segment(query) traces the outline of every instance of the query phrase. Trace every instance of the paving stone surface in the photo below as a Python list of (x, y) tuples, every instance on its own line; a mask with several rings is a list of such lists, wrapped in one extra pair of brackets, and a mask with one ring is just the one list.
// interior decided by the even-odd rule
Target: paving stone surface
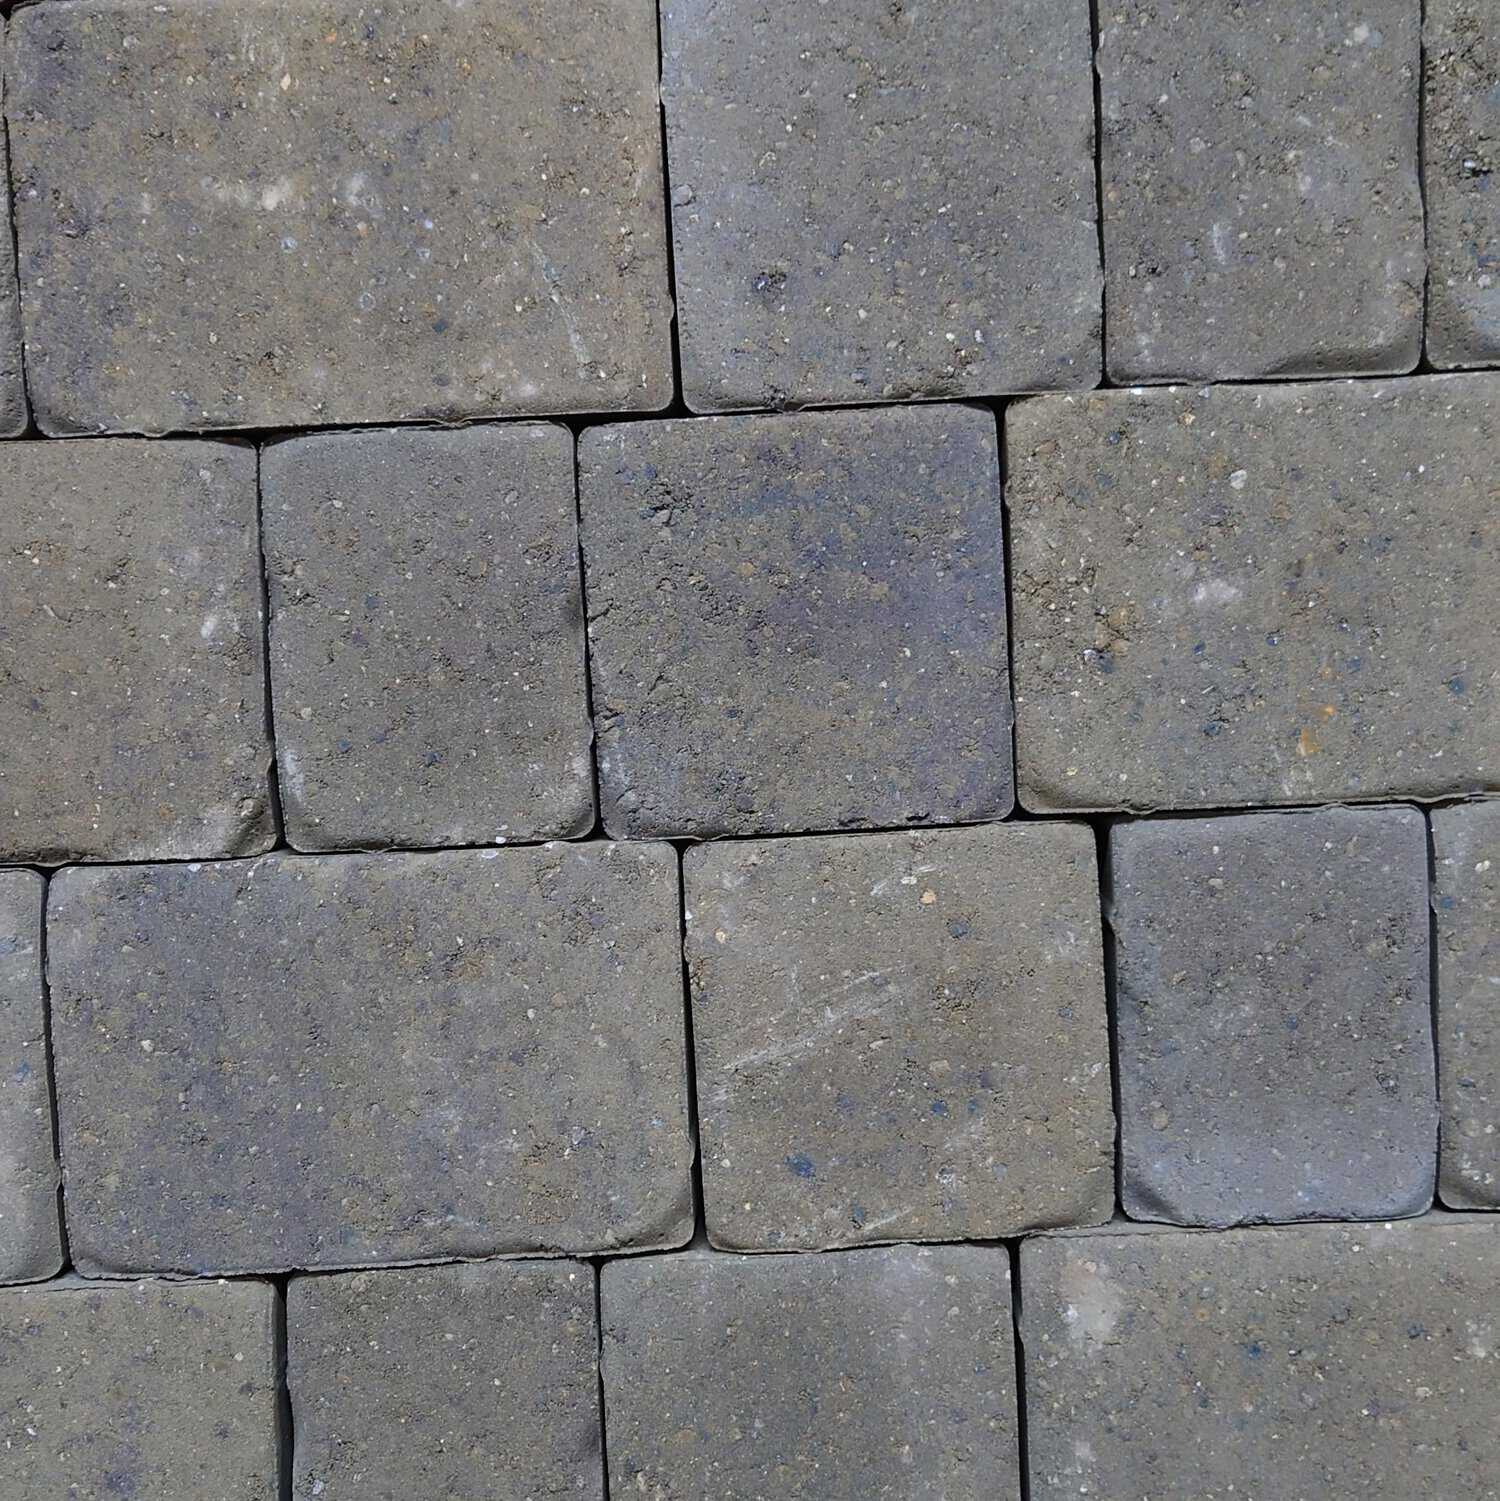
[(57, 1193), (59, 1178), (55, 1155), (50, 1100), (50, 1078), (42, 979), (44, 881), (28, 870), (0, 870), (0, 1144), (0, 1283), (24, 1282), (52, 1277), (63, 1267)]
[(1013, 803), (1004, 573), (996, 434), (990, 413), (959, 406), (649, 423), (589, 429), (579, 443), (581, 515), (602, 813), (615, 837), (772, 833), (1001, 818)]
[(1110, 832), (1110, 911), (1115, 940), (1122, 1200), (1132, 1218), (1209, 1225), (1307, 1219), (1378, 1219), (1419, 1213), (1431, 1206), (1436, 1168), (1437, 1118), (1429, 976), (1426, 825), (1410, 808), (1327, 810), (1123, 824)]
[(65, 871), (54, 879), (49, 902), (49, 950), (58, 1105), (69, 1234), (75, 1264), (83, 1271), (179, 1270), (203, 1273), (344, 1267), (497, 1254), (659, 1248), (683, 1243), (693, 1226), (676, 859), (670, 847), (593, 844), (497, 852), (304, 858), (274, 855), (252, 863)]
[(584, 410), (659, 409), (672, 398), (655, 14), (650, 0), (418, 1), (377, 9), (343, 0), (284, 5), (255, 0), (83, 0), (26, 7), (11, 18), (8, 99), (21, 279), (33, 405), (47, 433), (322, 424)]
[(247, 448), (220, 443), (107, 441), (0, 445), (0, 598), (5, 600), (0, 663), (0, 861), (139, 860), (249, 854), (268, 849), (276, 836), (270, 797), (260, 558), (256, 528), (256, 455)]
[(263, 505), (271, 611), (270, 658), (276, 712), (279, 783), (289, 839), (300, 849), (330, 849), (385, 844), (439, 846), (567, 837), (587, 832), (595, 820), (571, 434), (561, 427), (536, 425), (441, 431), (404, 429), (312, 436), (273, 446), (263, 460)]
[(1431, 816), (1437, 960), (1437, 1044), (1442, 1108), (1440, 1191), (1443, 1202), (1453, 1208), (1500, 1209), (1500, 800), (1436, 809)]
[(603, 1493), (594, 1269), (584, 1263), (496, 1263), (294, 1278), (287, 1291), (288, 1378), (296, 1439), (290, 1494), (300, 1498), (358, 1496), (371, 1501), (413, 1501), (417, 1498), (601, 1498)]
[(1493, 684), (1500, 644), (1492, 581), (1500, 560), (1492, 477), (1500, 444), (1500, 377), (1481, 374), (1394, 381), (1127, 391), (1027, 400), (1007, 414), (1007, 447), (1020, 799), (1036, 810), (1184, 808), (1454, 796), (1500, 785), (1500, 699)]
[(773, 1495), (786, 1501), (898, 1501), (918, 1497), (962, 1501), (1018, 1501), (1016, 1401), (1008, 1258), (1001, 1247), (901, 1247), (817, 1256), (737, 1257), (696, 1250), (673, 1257), (610, 1261), (601, 1272), (601, 1313), (611, 1495), (753, 1501)]
[(1500, 1293), (1500, 1221), (1447, 1215), (1394, 1224), (1241, 1230), (1216, 1234), (1136, 1228), (1126, 1233), (1076, 1232), (1028, 1240), (1020, 1252), (1020, 1330), (1025, 1356), (1030, 1495), (1038, 1501), (1086, 1496), (1098, 1501), (1138, 1501), (1144, 1497), (1277, 1497), (1329, 1501), (1441, 1496), (1493, 1501), (1500, 1493), (1500, 1385), (1494, 1378), (1493, 1308)]
[[(0, 232), (0, 438), (15, 437), (27, 430), (29, 415), (25, 387), (19, 292), (17, 284), (14, 237)], [(0, 144), (0, 165), (6, 169), (0, 177), (9, 191), (8, 162), (8, 145)], [(4, 99), (4, 79), (0, 74), (0, 106)]]
[(1410, 371), (1421, 351), (1425, 263), (1418, 155), (1420, 7), (1405, 0), (1372, 0), (1357, 7), (1314, 0), (1283, 0), (1273, 8), (1192, 5), (1183, 0), (1118, 0), (1100, 9), (1101, 186), (1106, 283), (1106, 366), (1116, 383)]
[(867, 836), (718, 843), (687, 852), (684, 871), (707, 1230), (715, 1245), (748, 1250), (819, 1248), (864, 1242), (993, 1238), (1041, 1226), (1103, 1222), (1114, 1208), (1114, 1133), (1094, 836), (1083, 826), (1054, 823)]
[(274, 1331), (275, 1290), (265, 1283), (241, 1282), (197, 1286), (152, 1282), (107, 1287), (70, 1278), (42, 1286), (0, 1292), (0, 1443), (4, 1450), (4, 1494), (15, 1501), (115, 1501), (275, 1501), (279, 1494), (277, 1366)]

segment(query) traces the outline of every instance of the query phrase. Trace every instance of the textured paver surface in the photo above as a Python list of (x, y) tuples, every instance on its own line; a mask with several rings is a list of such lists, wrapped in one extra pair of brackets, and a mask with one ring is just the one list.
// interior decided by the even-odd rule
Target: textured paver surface
[(480, 854), (270, 857), (255, 862), (63, 872), (50, 892), (49, 949), (59, 1120), (73, 1258), (80, 1268), (233, 1271), (328, 1267), (532, 1251), (579, 1251), (681, 1244), (692, 1225), (676, 860), (669, 847), (593, 844)]
[[(19, 296), (17, 284), (14, 237), (8, 234), (0, 234), (0, 438), (14, 437), (24, 432), (28, 424), (28, 409), (25, 388)], [(0, 145), (0, 164), (7, 172), (0, 172), (0, 179), (8, 188), (8, 148)], [(0, 104), (4, 97), (3, 65), (0, 65)]]
[(1114, 1142), (1094, 838), (1086, 827), (1052, 824), (797, 840), (725, 842), (689, 852), (684, 868), (707, 1227), (715, 1244), (750, 1250), (812, 1248), (873, 1241), (991, 1238), (1042, 1225), (1097, 1222), (1109, 1218), (1114, 1205)]
[(752, 1501), (767, 1496), (824, 1501), (898, 1501), (911, 1497), (943, 1497), (950, 1501), (1019, 1501), (1009, 1262), (1001, 1248), (897, 1247), (817, 1256), (732, 1257), (694, 1250), (670, 1259), (622, 1260), (605, 1265), (600, 1282), (611, 1494)]
[(1500, 785), (1500, 701), (1493, 681), (1500, 640), (1492, 583), (1500, 550), (1493, 490), (1494, 455), (1500, 450), (1500, 377), (1482, 374), (1408, 380), (1128, 391), (1033, 399), (1011, 409), (1006, 425), (1020, 801), (1031, 809), (1181, 808), (1449, 796)]
[(408, 429), (309, 437), (274, 446), (263, 460), (263, 493), (271, 612), (270, 657), (276, 712), (280, 792), (291, 842), (303, 850), (386, 844), (440, 846), (573, 836), (587, 831), (594, 819), (571, 435), (559, 426), (495, 426), (448, 432)]

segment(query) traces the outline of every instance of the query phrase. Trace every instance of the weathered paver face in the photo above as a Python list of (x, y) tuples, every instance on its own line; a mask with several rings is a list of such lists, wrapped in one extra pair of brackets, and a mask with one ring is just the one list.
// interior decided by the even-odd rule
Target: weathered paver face
[(421, 1498), (601, 1498), (602, 1488), (594, 1269), (586, 1264), (568, 1261), (542, 1264), (494, 1263), (294, 1278), (287, 1291), (288, 1378), (296, 1439), (291, 1493), (299, 1498), (357, 1496), (373, 1501), (417, 1501)]
[(616, 837), (766, 833), (975, 820), (1002, 817), (1013, 804), (1003, 551), (995, 429), (990, 414), (966, 407), (929, 408), (645, 423), (590, 429), (580, 440), (580, 495), (602, 810), (605, 827)]
[(1009, 1265), (1003, 1248), (903, 1246), (819, 1256), (740, 1257), (695, 1250), (677, 1256), (608, 1262), (601, 1272), (604, 1373), (611, 1494), (752, 1500), (772, 1496), (790, 1501), (898, 1501), (937, 1496), (950, 1501), (1016, 1501), (1019, 1494)]
[(1098, 1501), (1139, 1501), (1143, 1497), (1280, 1497), (1302, 1501), (1363, 1501), (1370, 1497), (1471, 1497), (1494, 1501), (1500, 1439), (1500, 1385), (1494, 1378), (1493, 1311), (1500, 1293), (1500, 1222), (1446, 1215), (1397, 1224), (1241, 1230), (1215, 1234), (1138, 1228), (1126, 1233), (1080, 1232), (1031, 1239), (1021, 1246), (1021, 1334), (1025, 1355), (1030, 1494), (1039, 1501), (1087, 1496)]
[(138, 1498), (142, 1501), (275, 1501), (279, 1494), (274, 1288), (254, 1281), (191, 1286), (158, 1282), (103, 1286), (71, 1278), (44, 1286), (0, 1292), (0, 1444), (4, 1453), (4, 1493), (18, 1501), (45, 1498)]
[[(27, 429), (29, 415), (25, 390), (19, 298), (16, 276), (14, 236), (0, 233), (0, 438), (17, 436)], [(0, 144), (0, 164), (5, 170), (0, 179), (9, 188), (8, 168), (9, 148)], [(4, 79), (0, 75), (0, 104), (4, 97)]]
[(104, 441), (0, 446), (0, 598), (5, 601), (0, 661), (0, 859), (43, 862), (206, 857), (256, 853), (272, 845), (260, 557), (256, 532), (256, 456), (252, 450), (224, 443)]
[(347, 0), (284, 5), (270, 0), (85, 1), (29, 7), (11, 18), (8, 107), (29, 369), (37, 420), (47, 433), (320, 424), (665, 406), (672, 393), (654, 9), (649, 0), (475, 0), (463, 5), (417, 0), (378, 10)]
[(1435, 874), (1434, 908), (1436, 915), (1438, 1056), (1442, 1107), (1440, 1193), (1444, 1203), (1456, 1208), (1500, 1209), (1500, 800), (1434, 810), (1431, 819)]
[(1124, 824), (1110, 832), (1111, 920), (1116, 942), (1116, 1014), (1124, 1208), (1134, 1218), (1212, 1225), (1261, 1220), (1374, 1219), (1418, 1213), (1431, 1205), (1436, 1167), (1437, 1123), (1429, 975), (1426, 829), (1420, 813), (1407, 809), (1343, 809)]
[(54, 879), (49, 902), (49, 954), (60, 1131), (71, 1251), (80, 1270), (278, 1270), (518, 1253), (680, 1245), (692, 1228), (676, 856), (668, 847), (599, 845), (394, 856), (269, 856), (257, 862), (65, 872)]
[(1176, 808), (1448, 796), (1499, 785), (1500, 699), (1492, 679), (1500, 648), (1493, 583), (1500, 560), (1492, 477), (1500, 444), (1500, 376), (1470, 375), (1398, 381), (1119, 392), (1023, 402), (1007, 415), (1020, 799), (1031, 809)]
[(1372, 0), (1355, 8), (1312, 0), (1282, 0), (1272, 12), (1169, 0), (1116, 0), (1100, 10), (1101, 169), (1107, 320), (1106, 366), (1115, 382), (1409, 371), (1420, 356), (1425, 264), (1418, 159), (1419, 7), (1404, 0)]
[(941, 6), (870, 5), (848, 0), (806, 8), (709, 0), (666, 0), (661, 7), (663, 66), (685, 397), (692, 410), (867, 402), (1094, 386), (1099, 376), (1100, 271), (1097, 239), (1089, 14), (1082, 0), (945, 1)]
[(716, 1245), (750, 1250), (812, 1248), (876, 1241), (992, 1238), (1039, 1226), (1103, 1221), (1114, 1207), (1114, 1130), (1093, 834), (1074, 824), (1038, 824), (854, 837), (720, 843), (689, 852), (685, 859), (687, 929), (708, 1234)]
[(270, 648), (281, 794), (290, 840), (304, 850), (387, 844), (442, 846), (578, 835), (593, 825), (594, 809), (571, 434), (557, 426), (524, 426), (443, 432), (411, 429), (313, 436), (274, 446), (263, 459), (263, 501), (271, 611)]

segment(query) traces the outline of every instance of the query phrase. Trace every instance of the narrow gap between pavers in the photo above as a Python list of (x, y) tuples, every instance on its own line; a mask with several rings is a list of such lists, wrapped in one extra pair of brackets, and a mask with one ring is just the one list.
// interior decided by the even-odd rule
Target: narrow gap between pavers
[(65, 1210), (62, 1149), (59, 1125), (59, 1112), (54, 1054), (51, 997), (47, 960), (49, 927), (46, 915), (51, 877), (42, 872), (43, 882), (39, 948), (40, 973), (44, 1035), (44, 1056), (47, 1064), (50, 1117), (54, 1156), (57, 1174), (56, 1207), (62, 1263), (58, 1276), (66, 1276), (72, 1271), (72, 1264)]

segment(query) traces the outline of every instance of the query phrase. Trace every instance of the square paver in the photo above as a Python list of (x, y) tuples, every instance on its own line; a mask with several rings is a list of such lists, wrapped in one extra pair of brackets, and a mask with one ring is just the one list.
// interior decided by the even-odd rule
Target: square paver
[(815, 1248), (867, 1242), (993, 1238), (1043, 1226), (1108, 1220), (1114, 1208), (1114, 1133), (1094, 836), (1086, 827), (1049, 823), (846, 837), (718, 843), (687, 852), (684, 867), (707, 1230), (713, 1244), (747, 1250)]
[(1418, 166), (1420, 7), (1405, 0), (1366, 0), (1357, 6), (1320, 0), (1281, 0), (1275, 7), (1204, 5), (1182, 0), (1118, 0), (1100, 9), (1101, 168), (1107, 319), (1105, 357), (1116, 383), (1410, 371), (1421, 350), (1425, 266), (1423, 212)]
[[(0, 438), (19, 436), (27, 430), (29, 415), (25, 389), (19, 294), (16, 276), (14, 235), (0, 232)], [(0, 179), (9, 191), (8, 165), (9, 153), (7, 144), (0, 143)], [(0, 104), (4, 104), (4, 80), (0, 75)]]
[(1420, 1213), (1432, 1203), (1437, 1153), (1437, 1113), (1429, 971), (1426, 829), (1416, 809), (1392, 807), (1120, 824), (1110, 833), (1110, 919), (1115, 937), (1117, 1054), (1124, 1208), (1133, 1218), (1210, 1225), (1273, 1221), (1389, 1218)]
[(1442, 1111), (1439, 1191), (1444, 1203), (1456, 1208), (1500, 1209), (1500, 800), (1436, 809), (1431, 816), (1434, 862), (1437, 965), (1437, 1044)]
[(580, 496), (602, 815), (615, 837), (772, 833), (1001, 818), (1013, 803), (1004, 568), (996, 434), (990, 413), (961, 406), (642, 423), (590, 429), (580, 439)]
[(871, 402), (1094, 386), (1100, 371), (1100, 297), (1089, 10), (1084, 0), (949, 0), (929, 6), (826, 0), (812, 7), (692, 0), (663, 0), (663, 72), (685, 399), (693, 411)]
[(697, 1249), (676, 1257), (612, 1260), (600, 1272), (610, 1489), (615, 1496), (714, 1497), (723, 1501), (893, 1501), (942, 1497), (946, 1501), (1018, 1501), (1017, 1426), (1009, 1264), (1003, 1247), (899, 1247), (816, 1256), (730, 1256)]
[(26, 870), (0, 870), (0, 1144), (0, 1282), (23, 1282), (53, 1277), (63, 1265), (58, 1202), (59, 1175), (54, 1149), (42, 969), (42, 916), (45, 887), (40, 875)]
[(401, 429), (310, 436), (274, 446), (263, 457), (263, 509), (271, 610), (270, 651), (280, 789), (290, 840), (300, 849), (332, 849), (384, 844), (446, 846), (574, 836), (588, 831), (595, 815), (578, 552), (572, 436), (563, 428), (537, 425), (444, 431)]
[(1030, 1495), (1037, 1501), (1140, 1501), (1144, 1498), (1284, 1498), (1288, 1501), (1500, 1497), (1500, 1383), (1494, 1379), (1493, 1311), (1500, 1296), (1500, 1222), (1455, 1215), (1391, 1224), (1256, 1229), (1211, 1233), (1147, 1229), (1069, 1233), (1027, 1240), (1020, 1252), (1020, 1331), (1024, 1352)]
[(427, 1498), (493, 1498), (498, 1501), (564, 1496), (596, 1501), (603, 1495), (595, 1274), (588, 1264), (491, 1263), (294, 1278), (287, 1291), (287, 1374), (296, 1440), (290, 1495), (301, 1497), (363, 1497), (370, 1501), (423, 1501)]
[(1499, 618), (1493, 606), (1500, 542), (1492, 479), (1500, 443), (1500, 375), (1461, 375), (1386, 381), (1123, 391), (1078, 398), (1038, 398), (1010, 408), (1006, 428), (1020, 798), (1032, 810), (1207, 808), (1414, 797), (1434, 800), (1500, 786)]
[(33, 405), (42, 430), (55, 434), (347, 423), (593, 410), (660, 409), (673, 398), (655, 9), (650, 0), (415, 0), (375, 9), (352, 0), (221, 0), (79, 0), (18, 9), (10, 23), (8, 106), (22, 297)]
[(262, 578), (257, 533), (256, 454), (249, 448), (213, 442), (97, 441), (0, 445), (0, 597), (5, 601), (0, 660), (0, 860), (31, 861), (178, 859), (259, 853), (276, 839), (270, 799)]
[(177, 1270), (197, 1273), (344, 1267), (502, 1254), (548, 1254), (679, 1246), (692, 1231), (692, 1207), (676, 854), (668, 847), (595, 844), (496, 852), (267, 858), (254, 862), (67, 871), (53, 879), (48, 917), (54, 1052), (67, 1220), (74, 1261), (82, 1271)]
[(274, 1501), (280, 1495), (275, 1290), (267, 1284), (249, 1281), (196, 1286), (155, 1282), (108, 1286), (70, 1278), (44, 1286), (0, 1292), (0, 1447), (4, 1454), (3, 1492), (14, 1501), (116, 1501)]

